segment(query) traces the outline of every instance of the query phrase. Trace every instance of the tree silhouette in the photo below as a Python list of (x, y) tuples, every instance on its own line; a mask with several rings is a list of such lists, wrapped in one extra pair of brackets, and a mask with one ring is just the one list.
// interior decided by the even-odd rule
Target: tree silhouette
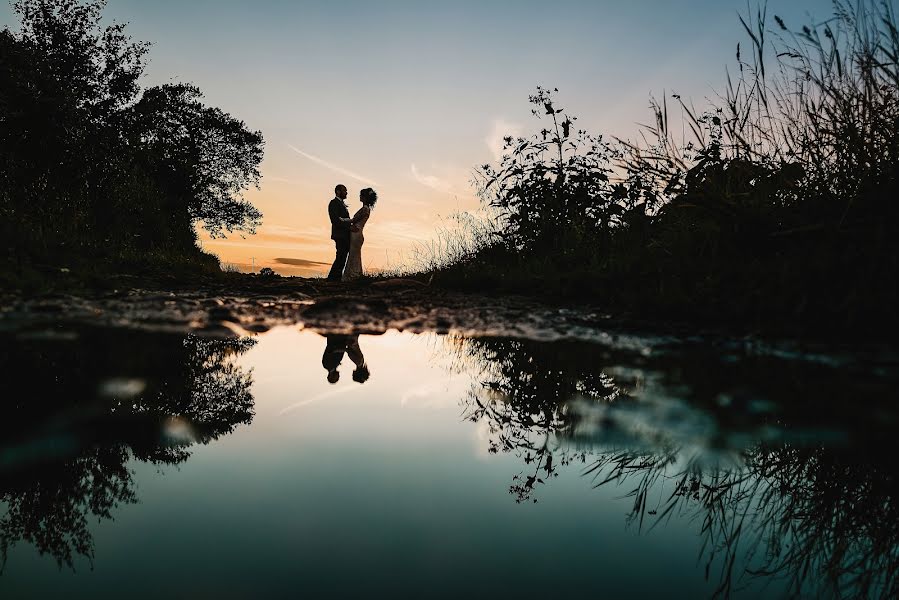
[(172, 84), (142, 90), (139, 84), (149, 44), (131, 41), (123, 24), (102, 25), (103, 0), (18, 0), (12, 5), (22, 25), (18, 31), (0, 30), (0, 230), (18, 261), (74, 261), (87, 256), (120, 261), (149, 261), (147, 252), (204, 261), (195, 244), (194, 224), (200, 224), (216, 237), (232, 231), (254, 232), (262, 214), (241, 197), (245, 190), (259, 183), (263, 147), (262, 135), (219, 109), (202, 105), (200, 91), (192, 85)]
[(244, 230), (252, 232), (261, 220), (261, 213), (248, 202), (239, 198), (242, 190), (259, 184), (263, 142), (261, 133), (248, 131), (245, 124), (216, 108), (204, 106), (200, 101), (202, 94), (198, 88), (183, 83), (148, 88), (128, 116), (131, 136), (142, 148), (148, 170), (166, 185), (166, 197), (173, 205), (169, 209), (180, 218), (180, 223), (188, 225), (200, 221), (212, 236), (222, 237), (224, 231)]

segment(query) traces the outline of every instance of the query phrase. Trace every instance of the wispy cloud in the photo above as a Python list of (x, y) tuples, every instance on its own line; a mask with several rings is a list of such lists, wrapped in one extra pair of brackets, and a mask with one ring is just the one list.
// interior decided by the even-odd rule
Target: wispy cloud
[(323, 265), (326, 266), (330, 266), (330, 263), (312, 261), (307, 259), (287, 258), (275, 258), (274, 261), (277, 264), (304, 267), (310, 267)]
[(470, 175), (467, 171), (451, 166), (445, 166), (437, 169), (442, 175), (428, 174), (424, 173), (419, 170), (416, 164), (412, 164), (410, 169), (413, 179), (421, 185), (442, 193), (462, 198), (469, 198), (474, 197), (471, 190), (463, 183)]
[(381, 223), (377, 223), (377, 230), (380, 235), (382, 240), (391, 240), (396, 242), (411, 241), (416, 242), (428, 239), (433, 233), (432, 225), (398, 220), (390, 220), (392, 221)]
[(210, 247), (223, 247), (228, 246), (266, 248), (280, 248), (286, 250), (300, 250), (311, 247), (317, 247), (330, 242), (329, 238), (330, 234), (328, 227), (311, 227), (303, 229), (296, 229), (291, 227), (275, 225), (262, 225), (255, 235), (242, 240), (232, 240), (208, 239), (208, 235), (201, 237), (202, 242)]
[(307, 182), (300, 180), (288, 178), (273, 176), (264, 176), (264, 182), (281, 183), (291, 185), (303, 185), (307, 183)]
[(504, 145), (504, 138), (508, 136), (517, 137), (521, 135), (522, 127), (520, 124), (509, 122), (501, 118), (492, 121), (490, 132), (487, 135), (484, 140), (494, 159), (498, 161), (502, 158)]
[(313, 397), (297, 402), (286, 407), (279, 412), (279, 416), (284, 416), (306, 406), (319, 402), (326, 399), (351, 393), (360, 388), (356, 387), (344, 386), (342, 387), (332, 388), (327, 391)]
[(372, 186), (377, 186), (378, 184), (372, 180), (363, 176), (357, 174), (349, 170), (318, 157), (305, 152), (288, 143), (288, 146), (291, 150), (307, 159), (328, 169), (340, 174), (362, 182)]
[(414, 179), (422, 185), (443, 193), (450, 194), (454, 194), (453, 187), (449, 182), (434, 175), (427, 175), (420, 172), (415, 164), (411, 164), (411, 172)]
[(271, 239), (278, 239), (298, 241), (307, 241), (310, 239), (318, 239), (324, 235), (326, 239), (330, 234), (330, 226), (310, 227), (299, 229), (290, 226), (278, 225), (263, 225), (259, 230), (259, 234), (264, 235)]

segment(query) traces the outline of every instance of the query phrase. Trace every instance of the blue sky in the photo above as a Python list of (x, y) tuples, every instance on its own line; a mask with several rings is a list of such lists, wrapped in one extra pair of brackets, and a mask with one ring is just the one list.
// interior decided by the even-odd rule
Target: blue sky
[[(675, 91), (701, 104), (723, 86), (726, 65), (733, 65), (737, 41), (745, 41), (737, 15), (748, 11), (745, 0), (516, 1), (370, 1), (109, 0), (105, 15), (128, 23), (132, 37), (153, 42), (145, 85), (177, 80), (196, 83), (208, 101), (263, 131), (267, 142), (263, 188), (247, 195), (267, 216), (258, 236), (203, 243), (229, 263), (271, 266), (285, 273), (298, 271), (274, 262), (280, 257), (330, 261), (326, 206), (337, 181), (349, 185), (352, 211), (360, 188), (374, 185), (382, 198), (366, 232), (366, 263), (374, 268), (401, 262), (416, 244), (431, 239), (442, 217), (479, 205), (469, 185), (472, 166), (493, 160), (492, 144), (502, 133), (534, 129), (526, 98), (536, 85), (559, 87), (561, 104), (589, 130), (633, 138), (639, 121), (647, 121), (649, 96)], [(798, 28), (813, 14), (819, 21), (832, 13), (830, 0), (771, 0), (768, 9)], [(10, 7), (0, 3), (0, 24), (16, 25)]]

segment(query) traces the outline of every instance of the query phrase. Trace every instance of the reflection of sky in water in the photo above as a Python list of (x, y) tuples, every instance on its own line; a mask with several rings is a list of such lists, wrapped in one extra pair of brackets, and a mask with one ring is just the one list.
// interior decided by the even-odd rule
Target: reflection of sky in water
[[(313, 333), (281, 328), (259, 337), (259, 343), (239, 358), (242, 367), (253, 370), (254, 421), (208, 445), (195, 447), (191, 458), (174, 468), (133, 461), (139, 504), (117, 507), (112, 520), (90, 521), (96, 548), (93, 570), (82, 560), (75, 575), (22, 543), (13, 548), (0, 582), (0, 596), (83, 596), (158, 595), (248, 596), (261, 592), (287, 597), (313, 592), (416, 595), (505, 595), (517, 590), (532, 595), (582, 590), (606, 596), (706, 596), (714, 590), (697, 564), (702, 540), (695, 534), (699, 524), (681, 518), (641, 535), (624, 524), (634, 500), (623, 497), (629, 486), (594, 488), (581, 463), (561, 468), (559, 477), (540, 489), (538, 503), (516, 504), (509, 494), (510, 478), (528, 468), (513, 454), (489, 454), (485, 424), (464, 421), (462, 402), (474, 382), (438, 337), (392, 333), (358, 340), (372, 376), (363, 386), (351, 380), (352, 362), (344, 357), (338, 384), (328, 384), (322, 362), (325, 338)], [(669, 494), (670, 483), (655, 489), (658, 498)]]

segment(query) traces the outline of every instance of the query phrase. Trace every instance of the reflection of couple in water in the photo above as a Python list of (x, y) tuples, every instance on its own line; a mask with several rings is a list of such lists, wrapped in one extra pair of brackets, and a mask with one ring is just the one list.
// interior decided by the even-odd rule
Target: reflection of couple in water
[(335, 385), (340, 379), (338, 368), (345, 355), (349, 356), (356, 367), (352, 374), (353, 380), (361, 384), (365, 383), (369, 379), (370, 373), (359, 345), (359, 335), (341, 335), (332, 334), (326, 335), (327, 343), (322, 359), (322, 366), (328, 370), (328, 382)]

